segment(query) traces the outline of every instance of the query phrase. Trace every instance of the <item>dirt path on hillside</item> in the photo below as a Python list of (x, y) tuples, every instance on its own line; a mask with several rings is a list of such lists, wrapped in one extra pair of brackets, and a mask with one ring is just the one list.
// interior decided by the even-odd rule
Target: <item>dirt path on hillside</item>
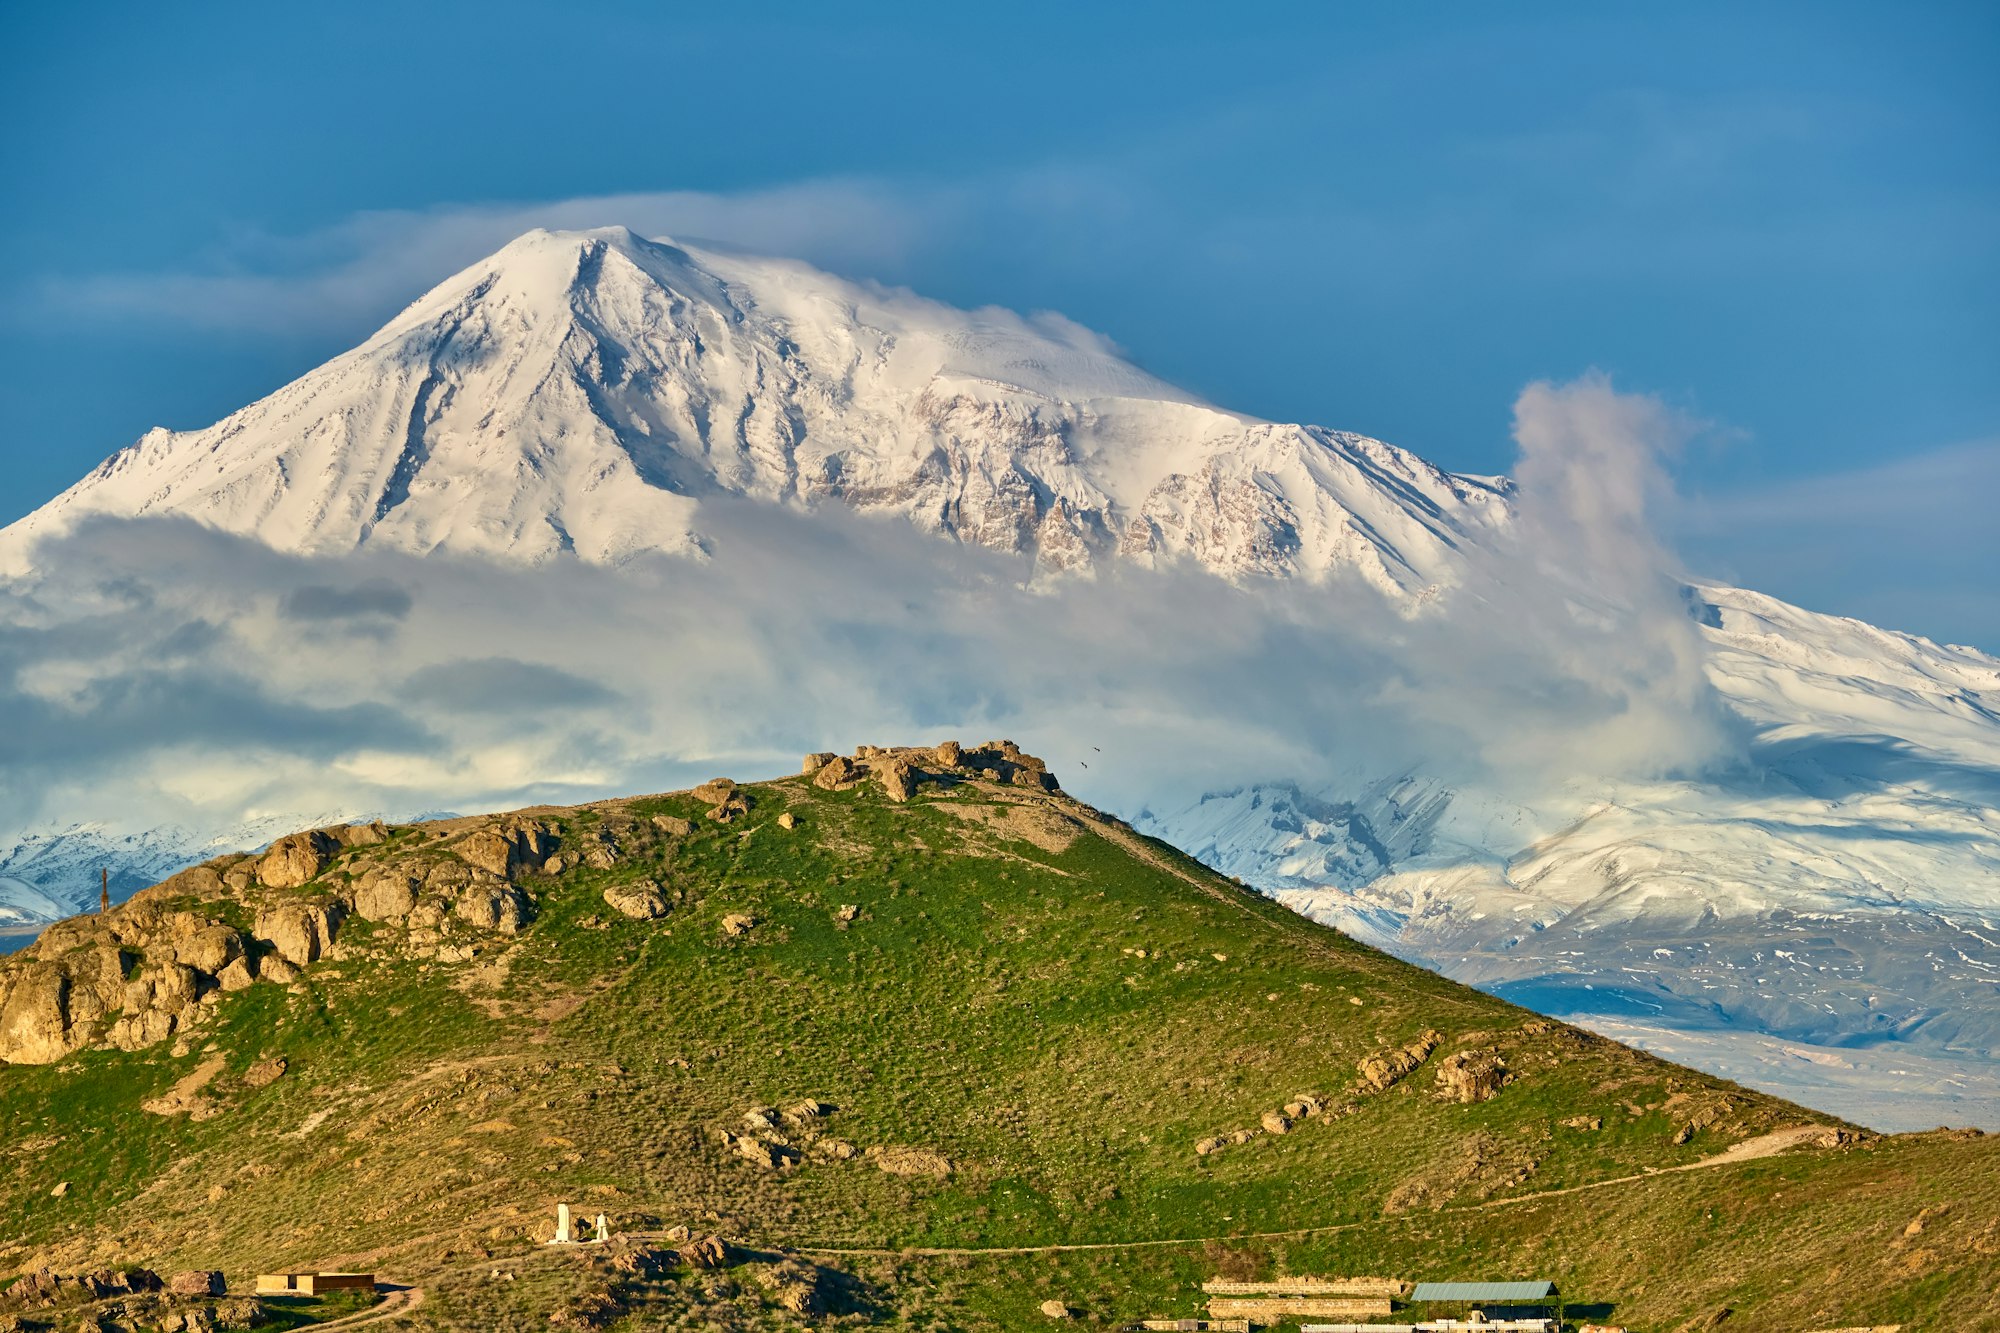
[(401, 1318), (413, 1312), (424, 1303), (426, 1292), (422, 1286), (406, 1286), (384, 1283), (389, 1288), (382, 1301), (366, 1310), (325, 1323), (308, 1326), (316, 1333), (328, 1333)]

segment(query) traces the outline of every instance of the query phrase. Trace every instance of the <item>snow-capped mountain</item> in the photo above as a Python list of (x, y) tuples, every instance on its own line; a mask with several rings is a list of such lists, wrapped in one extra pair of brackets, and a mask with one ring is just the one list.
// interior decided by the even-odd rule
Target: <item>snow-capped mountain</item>
[(1185, 555), (1223, 573), (1308, 574), (1351, 568), (1380, 588), (1412, 593), (1450, 576), (1454, 548), (1505, 521), (1505, 482), (1447, 474), (1404, 451), (1358, 435), (1257, 420), (1209, 406), (1135, 369), (1092, 333), (1053, 317), (1027, 319), (999, 310), (965, 313), (900, 292), (848, 283), (799, 264), (655, 243), (613, 228), (579, 233), (532, 232), (435, 288), (364, 344), (208, 429), (183, 433), (155, 429), (0, 538), (0, 571), (24, 569), (31, 541), (88, 513), (181, 514), (290, 552), (341, 552), (372, 544), (539, 562), (569, 552), (591, 562), (617, 562), (643, 552), (701, 555), (699, 497), (720, 492), (809, 506), (829, 502), (906, 515), (921, 527), (1063, 570), (1083, 569), (1113, 554), (1144, 561)]
[(1583, 1021), (1614, 1020), (1622, 1037), (1697, 1057), (1661, 1033), (1756, 1033), (1778, 1040), (1744, 1047), (1729, 1072), (1746, 1081), (1784, 1087), (1810, 1053), (1854, 1073), (1867, 1089), (1827, 1103), (1884, 1122), (1916, 1124), (1992, 1115), (2000, 1096), (2000, 840), (2000, 659), (1800, 609), (1743, 589), (1695, 589), (1710, 678), (1738, 716), (1757, 729), (1746, 763), (1699, 780), (1599, 783), (1579, 790), (1575, 820), (1531, 841), (1526, 813), (1469, 800), (1416, 773), (1309, 792), (1286, 784), (1215, 793), (1140, 818), (1141, 826), (1328, 924), (1526, 1005)]
[[(38, 543), (92, 515), (179, 516), (301, 556), (385, 550), (523, 565), (713, 558), (704, 502), (734, 496), (808, 515), (834, 505), (904, 520), (941, 538), (1018, 556), (1050, 590), (1116, 562), (1189, 565), (1237, 582), (1366, 583), (1406, 616), (1448, 606), (1473, 554), (1503, 546), (1518, 514), (1512, 482), (1451, 474), (1376, 439), (1225, 412), (1144, 374), (1097, 336), (1057, 318), (962, 310), (783, 262), (641, 239), (618, 229), (527, 235), (428, 293), (365, 343), (208, 429), (151, 432), (0, 537), (0, 577), (34, 570)], [(1532, 811), (1421, 769), (1326, 771), (1315, 780), (1183, 793), (1146, 811), (1141, 825), (1306, 912), (1460, 978), (1756, 1081), (1785, 1086), (1806, 1066), (1829, 1082), (1820, 1104), (1885, 1123), (2000, 1117), (2000, 662), (1733, 589), (1687, 590), (1706, 677), (1749, 740), (1734, 768), (1671, 780), (1587, 780)], [(44, 829), (0, 857), (0, 921), (84, 905), (107, 861), (130, 888), (195, 859), (329, 818), (305, 814), (211, 830)]]

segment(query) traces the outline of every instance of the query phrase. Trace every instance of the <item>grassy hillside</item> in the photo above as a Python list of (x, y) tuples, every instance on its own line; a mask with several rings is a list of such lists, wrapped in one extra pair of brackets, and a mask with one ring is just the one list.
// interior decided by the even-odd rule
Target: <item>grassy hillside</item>
[[(1938, 1135), (1881, 1139), (1505, 1005), (1319, 928), (1058, 793), (911, 754), (931, 776), (901, 801), (898, 774), (828, 787), (807, 778), (390, 831), (341, 847), (302, 885), (261, 885), (252, 862), (221, 861), (116, 910), (232, 923), (255, 965), (271, 958), (258, 924), (283, 905), (349, 907), (326, 956), (202, 1000), (176, 1032), (128, 1051), (92, 1044), (51, 1063), (1, 1065), (0, 1270), (223, 1267), (237, 1284), (259, 1269), (368, 1266), (425, 1289), (410, 1326), (545, 1329), (550, 1319), (623, 1328), (791, 1327), (809, 1286), (830, 1325), (1005, 1329), (1042, 1322), (1041, 1301), (1060, 1299), (1088, 1322), (1198, 1312), (1202, 1277), (1327, 1271), (1408, 1277), (1554, 1277), (1574, 1301), (1634, 1328), (1730, 1325), (1800, 1329), (1883, 1323), (2000, 1328), (2000, 1161), (1993, 1142)], [(519, 926), (354, 910), (382, 878), (472, 855), (470, 838), (529, 824), (538, 847), (505, 867), (533, 919)], [(557, 1201), (658, 1240), (583, 1254), (543, 1249)], [(1785, 1154), (1684, 1171), (1744, 1141), (1803, 1124), (1827, 1127)], [(720, 1268), (700, 1268), (681, 1228), (736, 1246)], [(80, 926), (37, 946), (38, 961), (103, 945)], [(659, 919), (630, 919), (606, 898), (656, 895)], [(151, 946), (121, 964), (137, 975), (156, 961)], [(1286, 1133), (1261, 1131), (1292, 1102)]]

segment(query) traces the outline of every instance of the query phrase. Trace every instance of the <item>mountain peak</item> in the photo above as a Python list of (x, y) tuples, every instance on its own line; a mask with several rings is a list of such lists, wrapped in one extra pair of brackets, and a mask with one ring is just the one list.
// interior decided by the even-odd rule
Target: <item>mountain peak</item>
[(828, 503), (900, 514), (922, 529), (1027, 558), (1043, 570), (1085, 570), (1108, 559), (1191, 560), (1226, 576), (1355, 573), (1386, 591), (1405, 595), (1453, 578), (1458, 548), (1508, 518), (1505, 490), (1488, 479), (1454, 477), (1375, 440), (1226, 413), (1144, 373), (1097, 334), (1056, 316), (958, 310), (904, 291), (851, 282), (791, 261), (713, 252), (612, 227), (529, 232), (435, 287), (360, 346), (204, 431), (152, 433), (0, 537), (0, 569), (28, 568), (33, 540), (88, 513), (181, 515), (294, 552), (338, 552), (372, 544), (533, 562), (573, 556), (597, 563), (701, 551), (699, 497), (726, 493), (806, 508)]

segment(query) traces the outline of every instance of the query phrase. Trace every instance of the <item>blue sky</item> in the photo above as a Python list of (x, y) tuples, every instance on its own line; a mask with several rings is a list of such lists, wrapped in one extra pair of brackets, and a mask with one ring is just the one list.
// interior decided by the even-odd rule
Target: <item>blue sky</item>
[(150, 425), (202, 426), (351, 344), (431, 282), (534, 222), (619, 223), (783, 251), (957, 302), (1055, 309), (1111, 335), (1150, 369), (1240, 410), (1367, 431), (1469, 472), (1509, 466), (1508, 407), (1525, 382), (1600, 368), (1715, 425), (1680, 461), (1679, 546), (1693, 565), (1818, 607), (2000, 649), (2000, 522), (2000, 163), (2000, 7), (1988, 5), (1540, 5), (766, 6), (745, 19), (717, 6), (487, 3), (9, 6), (0, 15), (0, 417), (0, 523), (30, 510)]

